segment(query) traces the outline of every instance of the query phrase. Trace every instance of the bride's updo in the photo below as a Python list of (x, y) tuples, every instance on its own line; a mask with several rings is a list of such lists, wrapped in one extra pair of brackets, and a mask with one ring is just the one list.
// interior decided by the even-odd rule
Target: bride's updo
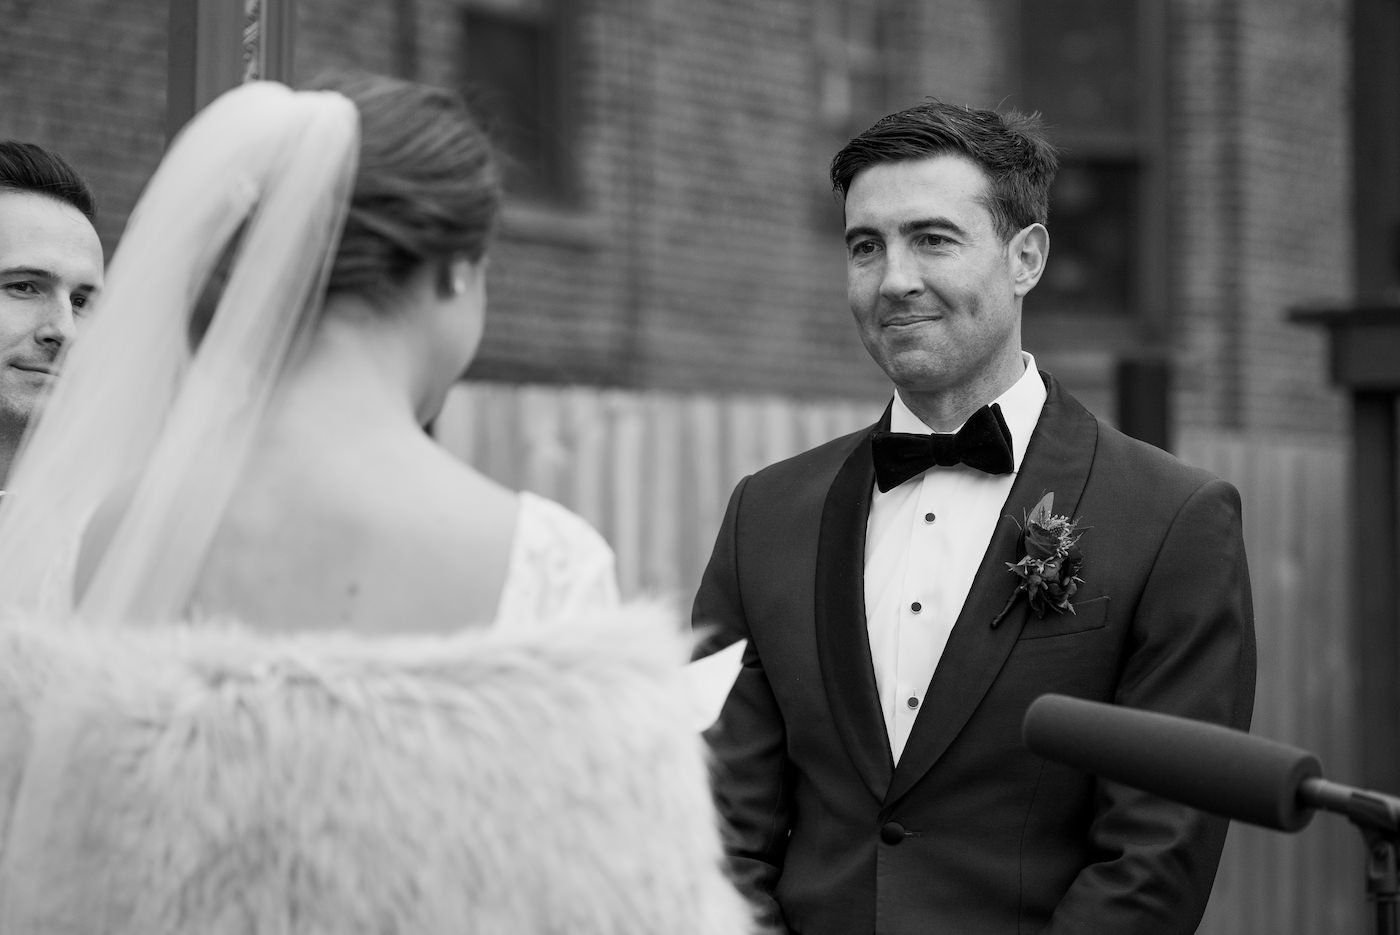
[(328, 292), (380, 293), (402, 283), (420, 264), (463, 256), (478, 263), (488, 248), (502, 199), (501, 175), (492, 145), (460, 96), (450, 91), (383, 76), (330, 73), (309, 84), (310, 89), (336, 91), (351, 100), (359, 111), (361, 139), (358, 168), (346, 223), (329, 279)]

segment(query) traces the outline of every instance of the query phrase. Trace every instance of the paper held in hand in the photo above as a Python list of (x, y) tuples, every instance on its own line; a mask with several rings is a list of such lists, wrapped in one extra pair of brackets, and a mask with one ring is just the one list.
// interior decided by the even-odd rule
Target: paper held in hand
[(715, 722), (726, 699), (740, 672), (743, 653), (748, 641), (740, 640), (719, 651), (691, 662), (684, 667), (683, 672), (692, 702), (693, 717), (692, 726), (697, 731), (705, 730)]

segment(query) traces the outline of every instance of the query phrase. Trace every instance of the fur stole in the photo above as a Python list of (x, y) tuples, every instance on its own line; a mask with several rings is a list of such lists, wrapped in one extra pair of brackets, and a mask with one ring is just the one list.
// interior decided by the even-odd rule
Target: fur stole
[(749, 910), (725, 877), (702, 740), (692, 729), (679, 673), (690, 648), (671, 617), (652, 606), (520, 633), (494, 629), (441, 638), (356, 638), (340, 635), (268, 636), (232, 626), (76, 627), (25, 621), (0, 622), (0, 932), (124, 935), (412, 935), (557, 933), (738, 935), (752, 930)]

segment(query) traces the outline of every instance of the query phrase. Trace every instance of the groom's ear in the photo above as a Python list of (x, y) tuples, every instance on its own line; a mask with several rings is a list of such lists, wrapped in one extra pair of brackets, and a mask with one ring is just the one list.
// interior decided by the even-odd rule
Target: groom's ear
[(1008, 251), (1013, 281), (1013, 292), (1017, 298), (1023, 297), (1033, 289), (1043, 274), (1048, 259), (1049, 245), (1049, 235), (1045, 226), (1037, 222), (1027, 226), (1014, 235), (1008, 246)]

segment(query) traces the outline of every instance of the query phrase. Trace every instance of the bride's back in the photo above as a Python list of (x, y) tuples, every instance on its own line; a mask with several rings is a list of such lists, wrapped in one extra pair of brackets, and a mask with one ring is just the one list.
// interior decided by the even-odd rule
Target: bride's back
[(257, 627), (280, 630), (341, 629), (363, 632), (449, 631), (493, 620), (507, 574), (518, 511), (516, 495), (455, 461), (420, 433), (363, 425), (359, 434), (337, 436), (330, 428), (290, 421), (255, 448), (198, 578), (191, 603), (196, 616), (231, 616)]
[(456, 628), (493, 618), (504, 580), (516, 518), (516, 496), (451, 458), (421, 431), (475, 353), (483, 326), (485, 254), (498, 209), (501, 186), (488, 142), (456, 99), (430, 89), (375, 79), (335, 79), (326, 85), (352, 99), (360, 115), (361, 140), (358, 167), (343, 234), (328, 278), (326, 304), (277, 386), (195, 586), (192, 603), (197, 614), (235, 615), (256, 625), (278, 628), (347, 628), (359, 630), (431, 630)]
[(446, 455), (423, 431), (475, 354), (483, 330), (485, 262), (502, 195), (491, 145), (457, 94), (394, 79), (359, 76), (325, 79), (307, 94), (258, 83), (220, 98), (179, 136), (135, 212), (112, 265), (109, 291), (89, 341), (77, 346), (21, 463), (21, 475), (5, 506), (3, 551), (19, 579), (12, 600), (56, 614), (161, 620), (192, 611), (272, 627), (441, 630), (490, 619), (500, 599), (517, 518), (518, 498)]

